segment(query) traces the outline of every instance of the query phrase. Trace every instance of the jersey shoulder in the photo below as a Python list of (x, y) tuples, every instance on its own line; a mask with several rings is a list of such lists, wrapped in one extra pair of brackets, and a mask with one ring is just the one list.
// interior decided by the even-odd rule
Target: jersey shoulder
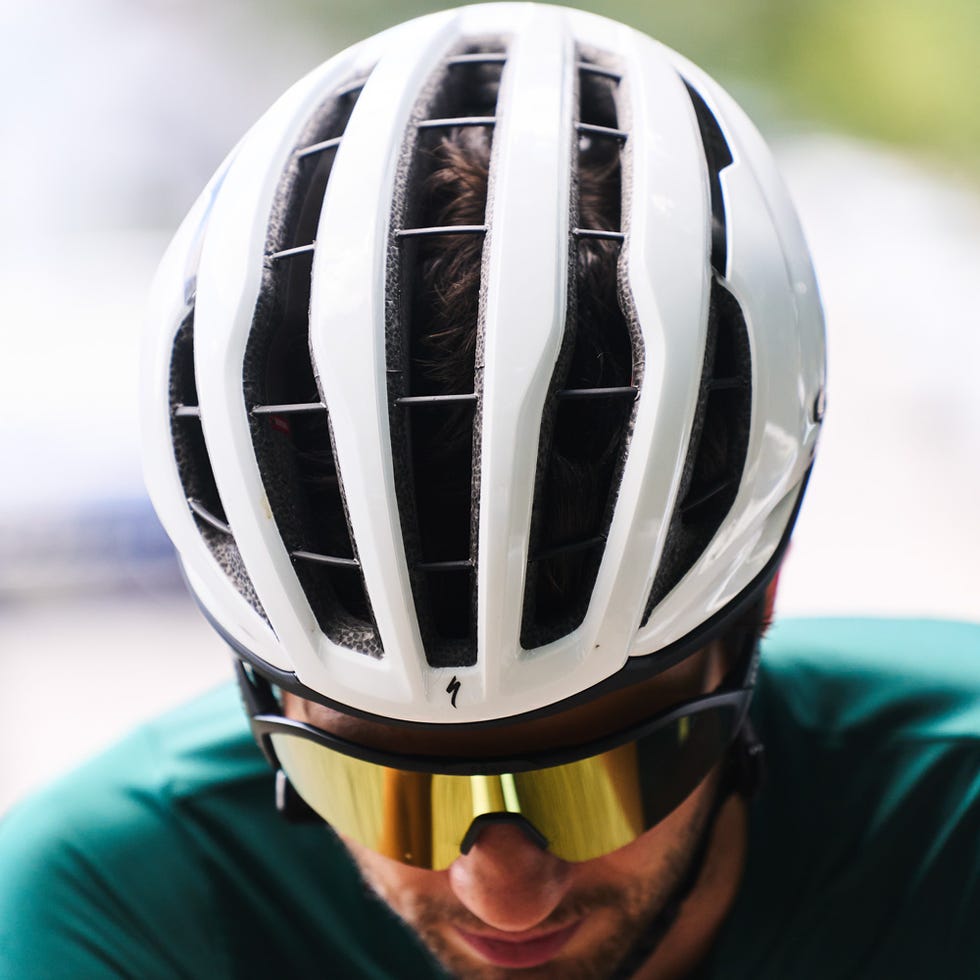
[[(193, 840), (193, 828), (179, 818), (182, 809), (194, 809), (196, 800), (254, 782), (262, 776), (262, 758), (250, 740), (234, 691), (226, 686), (137, 729), (118, 744), (10, 809), (0, 824), (0, 975), (18, 975), (30, 963), (30, 976), (63, 976), (68, 967), (77, 976), (139, 975), (146, 977), (184, 975), (189, 958), (218, 977), (224, 973), (220, 944), (210, 940), (194, 920), (213, 900), (198, 864), (201, 846)], [(180, 944), (167, 938), (163, 928), (180, 930)]]
[[(884, 720), (890, 732), (909, 730), (925, 734), (977, 737), (980, 727), (980, 624), (917, 619), (899, 620), (859, 619), (799, 619), (777, 622), (763, 644), (760, 695), (763, 702), (778, 701), (792, 705), (801, 724), (808, 726), (833, 725), (852, 730), (865, 721)], [(903, 702), (915, 707), (907, 716), (898, 716), (892, 709)]]
[(724, 975), (753, 978), (850, 976), (898, 978), (977, 975), (980, 965), (980, 850), (980, 625), (922, 620), (793, 620), (776, 625), (764, 645), (753, 720), (766, 749), (768, 776), (752, 810), (747, 871), (734, 913), (726, 928), (726, 944), (740, 966)]
[(12, 809), (0, 823), (0, 976), (108, 978), (137, 976), (149, 980), (182, 976), (237, 980), (274, 976), (321, 977), (327, 964), (334, 975), (371, 978), (431, 976), (431, 962), (408, 932), (368, 892), (341, 844), (324, 825), (288, 825), (274, 807), (273, 774), (252, 739), (236, 688), (229, 684), (143, 726), (108, 751)]

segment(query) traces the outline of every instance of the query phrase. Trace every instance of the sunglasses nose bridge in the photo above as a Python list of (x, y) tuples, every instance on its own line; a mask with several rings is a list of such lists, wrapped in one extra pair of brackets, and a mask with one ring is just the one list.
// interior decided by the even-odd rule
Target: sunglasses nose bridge
[(481, 833), (489, 826), (499, 824), (504, 824), (512, 826), (524, 833), (531, 843), (542, 850), (548, 850), (548, 840), (529, 820), (520, 813), (506, 812), (492, 812), (490, 813), (481, 813), (472, 820), (460, 844), (460, 852), (464, 855), (468, 854), (479, 838)]
[(496, 776), (479, 775), (467, 776), (473, 817), (460, 843), (460, 853), (467, 855), (484, 829), (493, 824), (508, 824), (522, 831), (531, 843), (543, 850), (548, 849), (548, 839), (522, 813), (520, 796), (513, 774), (504, 773)]

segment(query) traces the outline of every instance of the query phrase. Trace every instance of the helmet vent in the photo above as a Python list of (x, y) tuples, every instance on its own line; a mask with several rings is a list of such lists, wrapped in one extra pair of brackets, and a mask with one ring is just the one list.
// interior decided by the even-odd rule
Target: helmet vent
[(734, 162), (731, 151), (715, 117), (697, 91), (685, 80), (685, 84), (693, 105), (707, 162), (712, 215), (711, 264), (716, 273), (723, 278), (727, 275), (727, 237), (725, 207), (719, 172)]
[(219, 565), (239, 592), (260, 615), (265, 616), (228, 524), (217, 487), (202, 428), (194, 370), (193, 336), (194, 308), (192, 299), (176, 335), (171, 356), (170, 375), (171, 436), (179, 475), (188, 504), (200, 534)]
[(713, 218), (712, 229), (711, 263), (715, 273), (710, 294), (706, 345), (699, 397), (675, 510), (671, 516), (663, 550), (663, 558), (655, 576), (644, 617), (644, 624), (658, 603), (675, 587), (707, 548), (735, 500), (740, 485), (747, 452), (751, 412), (751, 357), (747, 328), (740, 305), (723, 280), (727, 260), (726, 221), (720, 171), (732, 162), (732, 155), (716, 119), (693, 87), (687, 86), (697, 117), (705, 152)]
[(479, 489), (474, 480), (479, 440), (474, 438), (477, 395), (474, 366), (480, 301), (490, 159), (499, 84), (506, 56), (502, 41), (492, 39), (469, 42), (452, 54), (429, 81), (407, 133), (398, 186), (413, 190), (397, 200), (393, 211), (387, 299), (388, 331), (386, 346), (396, 490), (416, 612), (429, 666), (460, 667), (476, 663), (476, 587), (475, 564)]
[(589, 605), (619, 485), (638, 388), (639, 341), (629, 327), (618, 292), (617, 267), (625, 236), (621, 218), (623, 186), (623, 150), (629, 135), (620, 125), (620, 75), (604, 56), (581, 54), (578, 68), (577, 145), (573, 153), (572, 233), (566, 333), (545, 406), (541, 431), (520, 644), (527, 650), (567, 635), (581, 624)]
[(335, 153), (365, 80), (360, 77), (341, 87), (319, 109), (304, 132), (281, 179), (270, 220), (262, 285), (244, 361), (243, 383), (245, 402), (249, 407), (254, 450), (271, 510), (283, 541), (292, 558), (296, 575), (322, 631), (333, 641), (379, 658), (383, 653), (351, 535), (341, 476), (336, 466), (329, 415), (319, 392), (309, 351), (309, 313), (314, 242)]

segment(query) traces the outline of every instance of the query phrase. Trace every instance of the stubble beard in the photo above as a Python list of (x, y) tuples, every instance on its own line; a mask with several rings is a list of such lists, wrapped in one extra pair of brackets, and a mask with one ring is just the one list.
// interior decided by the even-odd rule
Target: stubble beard
[(541, 926), (550, 929), (558, 929), (580, 918), (603, 913), (611, 924), (605, 937), (591, 948), (587, 956), (570, 959), (559, 958), (537, 967), (518, 969), (482, 964), (450, 943), (446, 935), (447, 928), (478, 929), (482, 923), (454, 907), (440, 908), (437, 903), (422, 902), (408, 923), (451, 975), (462, 980), (537, 980), (560, 977), (564, 980), (608, 980), (653, 923), (669, 896), (671, 888), (640, 880), (625, 889), (608, 886), (591, 889), (562, 904)]
[[(559, 977), (563, 980), (610, 980), (619, 976), (621, 967), (660, 924), (658, 920), (688, 873), (703, 835), (712, 829), (706, 826), (710, 801), (705, 801), (680, 841), (666, 853), (656, 880), (637, 879), (624, 886), (602, 885), (572, 893), (539, 927), (543, 929), (556, 930), (592, 915), (602, 914), (613, 923), (585, 958), (565, 959), (560, 956), (546, 964), (530, 968), (505, 968), (479, 962), (475, 953), (470, 956), (463, 953), (446, 936), (454, 927), (478, 933), (486, 926), (457, 902), (403, 894), (389, 895), (366, 875), (367, 886), (415, 933), (451, 976), (463, 980), (540, 980)], [(663, 935), (644, 952), (644, 962), (652, 955)]]

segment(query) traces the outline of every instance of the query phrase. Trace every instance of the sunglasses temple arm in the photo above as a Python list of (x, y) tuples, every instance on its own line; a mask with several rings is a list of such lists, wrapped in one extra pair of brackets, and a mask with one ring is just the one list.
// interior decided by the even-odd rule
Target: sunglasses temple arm
[[(281, 709), (272, 692), (271, 686), (262, 678), (256, 675), (239, 658), (234, 658), (234, 670), (240, 693), (253, 736), (259, 748), (272, 768), (276, 770), (281, 769), (268, 736), (258, 730), (255, 721), (256, 717), (265, 714), (279, 715)], [(277, 801), (279, 793), (277, 788)]]
[(764, 784), (766, 773), (765, 749), (762, 742), (758, 739), (750, 719), (746, 716), (729, 751), (729, 778), (731, 790), (737, 793), (747, 800), (752, 800)]
[(295, 789), (282, 769), (277, 769), (275, 781), (275, 801), (277, 812), (291, 824), (321, 824), (325, 823), (322, 817), (311, 808)]
[(233, 664), (236, 677), (247, 714), (251, 717), (263, 714), (277, 714), (281, 713), (281, 708), (272, 691), (271, 685), (248, 667), (239, 658), (233, 657)]

